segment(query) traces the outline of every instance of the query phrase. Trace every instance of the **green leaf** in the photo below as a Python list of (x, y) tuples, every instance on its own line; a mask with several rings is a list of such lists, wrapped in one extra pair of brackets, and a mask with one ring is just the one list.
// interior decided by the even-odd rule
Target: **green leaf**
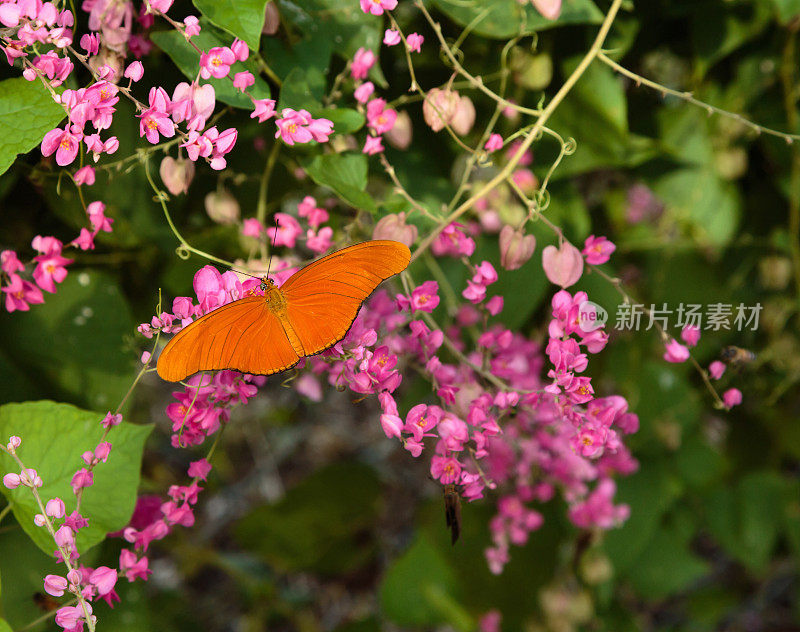
[(656, 194), (666, 205), (665, 215), (674, 224), (683, 227), (686, 233), (696, 241), (709, 246), (723, 246), (729, 243), (736, 233), (741, 213), (742, 202), (740, 193), (734, 184), (721, 179), (709, 168), (687, 168), (670, 172), (658, 179), (654, 184), (653, 189)]
[[(282, 18), (295, 26), (311, 40), (319, 40), (331, 43), (336, 53), (346, 60), (351, 59), (358, 49), (362, 47), (378, 53), (383, 35), (382, 21), (360, 10), (359, 3), (339, 0), (279, 0), (278, 4)], [(388, 85), (377, 63), (370, 72), (370, 76), (383, 86)]]
[[(133, 335), (135, 325), (128, 305), (112, 277), (95, 272), (75, 271), (70, 273), (54, 295), (47, 295), (45, 303), (26, 313), (0, 314), (0, 326), (4, 333), (0, 342), (0, 347), (31, 380), (48, 386), (51, 393), (55, 391), (61, 399), (68, 399), (90, 408), (107, 411), (123, 397), (133, 378), (134, 359), (123, 351), (125, 338)], [(17, 399), (18, 395), (11, 393), (7, 399)]]
[(707, 502), (709, 526), (713, 535), (719, 540), (720, 544), (749, 567), (757, 571), (764, 571), (768, 566), (773, 548), (777, 539), (780, 525), (783, 519), (786, 494), (786, 484), (776, 472), (764, 471), (751, 473), (741, 480), (735, 488), (726, 487), (718, 490)]
[(383, 580), (380, 593), (381, 605), (387, 617), (400, 626), (431, 626), (453, 621), (444, 611), (443, 604), (451, 604), (455, 601), (452, 596), (456, 586), (456, 578), (453, 570), (437, 549), (425, 537), (420, 535), (403, 555), (394, 561), (393, 565), (388, 569)]
[[(103, 433), (101, 424), (104, 414), (83, 410), (71, 405), (47, 401), (3, 405), (0, 409), (0, 437), (15, 435), (22, 437), (22, 445), (17, 451), (25, 466), (37, 470), (44, 483), (39, 492), (43, 502), (58, 496), (64, 501), (70, 514), (77, 506), (70, 484), (73, 474), (84, 466), (81, 453), (95, 449)], [(119, 530), (127, 524), (135, 506), (144, 442), (153, 427), (122, 423), (110, 432), (108, 439), (114, 446), (107, 462), (99, 464), (93, 471), (94, 484), (84, 490), (80, 513), (88, 520), (88, 526), (78, 532), (77, 541), (78, 551), (82, 552), (102, 541), (108, 532)], [(24, 530), (40, 549), (49, 554), (54, 550), (54, 544), (47, 530), (34, 526), (33, 519), (40, 509), (28, 488), (21, 486), (14, 490), (0, 488), (12, 505), (15, 517)], [(8, 454), (0, 453), (0, 469), (5, 472), (17, 471), (18, 467)]]
[(13, 631), (9, 624), (4, 620), (6, 619), (0, 619), (0, 632), (13, 632)]
[(247, 43), (251, 50), (257, 51), (265, 18), (265, 8), (268, 0), (193, 0), (193, 3), (209, 21)]
[(564, 0), (559, 18), (555, 20), (546, 19), (528, 3), (522, 5), (516, 0), (469, 0), (465, 2), (461, 0), (434, 0), (435, 5), (455, 21), (464, 26), (471, 25), (475, 34), (498, 39), (508, 39), (518, 35), (528, 34), (561, 25), (587, 23), (598, 23), (602, 21), (603, 15), (591, 0)]
[(708, 572), (709, 565), (689, 551), (687, 539), (672, 529), (667, 528), (657, 532), (642, 553), (640, 558), (641, 562), (630, 567), (627, 572), (627, 577), (641, 595), (648, 599), (661, 599), (685, 588), (700, 577)]
[(334, 123), (334, 132), (337, 134), (351, 134), (361, 129), (365, 123), (365, 119), (364, 115), (357, 111), (349, 108), (326, 108), (311, 112), (315, 118), (326, 118), (330, 120)]
[(26, 153), (41, 143), (45, 134), (56, 127), (65, 116), (65, 111), (60, 105), (54, 102), (51, 95), (38, 80), (30, 82), (21, 77), (0, 81), (0, 174), (4, 173), (14, 161), (18, 154)]
[(784, 25), (800, 14), (800, 0), (772, 0), (777, 15), (780, 22)]
[[(234, 88), (232, 82), (233, 76), (238, 72), (249, 71), (255, 76), (255, 84), (249, 88), (249, 94), (258, 99), (269, 98), (271, 94), (269, 86), (260, 76), (260, 71), (256, 62), (251, 58), (244, 62), (237, 62), (231, 66), (229, 76), (219, 79), (211, 77), (207, 82), (213, 86), (218, 100), (237, 108), (252, 109), (251, 97)], [(194, 80), (198, 73), (200, 56), (186, 40), (182, 34), (174, 30), (151, 33), (150, 39), (170, 57), (189, 80)], [(228, 46), (232, 42), (205, 20), (201, 20), (202, 33), (192, 38), (192, 42), (204, 51), (220, 46)]]
[(307, 160), (302, 163), (304, 168), (312, 179), (318, 184), (326, 186), (334, 191), (339, 198), (356, 208), (362, 209), (372, 213), (377, 213), (377, 205), (371, 196), (365, 192), (368, 168), (367, 159), (363, 154), (328, 154), (316, 156), (311, 162)]
[(321, 109), (320, 100), (324, 94), (326, 84), (325, 77), (319, 69), (311, 67), (307, 69), (296, 67), (284, 79), (277, 108), (279, 112), (282, 108), (303, 109)]
[(356, 463), (341, 463), (319, 470), (288, 491), (285, 497), (273, 505), (260, 507), (241, 520), (236, 530), (236, 538), (247, 547), (255, 550), (271, 565), (284, 572), (291, 572), (311, 570), (326, 574), (333, 574), (362, 567), (375, 557), (372, 541), (364, 535), (377, 518), (380, 489), (375, 472), (367, 466)]

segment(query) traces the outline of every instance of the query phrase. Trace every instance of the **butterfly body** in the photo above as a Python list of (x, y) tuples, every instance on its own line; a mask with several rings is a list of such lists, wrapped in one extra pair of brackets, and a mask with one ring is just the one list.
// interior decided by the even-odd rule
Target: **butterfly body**
[(355, 245), (330, 254), (299, 270), (280, 287), (267, 278), (261, 279), (261, 294), (253, 294), (227, 304), (207, 314), (190, 324), (173, 337), (162, 352), (156, 367), (160, 376), (167, 381), (178, 381), (198, 371), (230, 369), (252, 374), (267, 375), (283, 371), (295, 365), (302, 357), (318, 353), (330, 347), (343, 338), (355, 319), (362, 303), (382, 281), (405, 269), (410, 259), (410, 250), (403, 244), (385, 239)]

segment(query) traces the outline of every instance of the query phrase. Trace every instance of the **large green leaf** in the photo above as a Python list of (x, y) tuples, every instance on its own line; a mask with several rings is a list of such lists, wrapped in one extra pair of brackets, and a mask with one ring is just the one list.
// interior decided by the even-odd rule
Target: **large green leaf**
[[(83, 410), (70, 405), (48, 401), (3, 405), (0, 409), (0, 437), (16, 435), (23, 439), (17, 454), (26, 466), (36, 470), (45, 484), (38, 490), (43, 502), (58, 497), (66, 503), (68, 514), (76, 508), (76, 500), (70, 485), (74, 473), (84, 466), (81, 454), (96, 447), (103, 433), (101, 424), (104, 414)], [(143, 447), (152, 427), (122, 423), (111, 431), (107, 439), (114, 445), (107, 462), (94, 468), (94, 484), (84, 490), (81, 513), (90, 523), (78, 532), (77, 547), (82, 552), (103, 540), (108, 532), (119, 530), (127, 524), (135, 505)], [(21, 486), (13, 490), (0, 488), (12, 505), (15, 517), (29, 537), (46, 553), (52, 553), (55, 545), (46, 529), (35, 526), (32, 518), (41, 510), (28, 488)], [(0, 453), (0, 468), (3, 472), (18, 471), (18, 467), (8, 454)]]
[(13, 162), (18, 154), (25, 153), (37, 146), (42, 140), (45, 134), (56, 126), (65, 116), (64, 108), (54, 102), (51, 95), (38, 80), (31, 82), (19, 77), (0, 81), (0, 174), (6, 171)]
[(591, 0), (563, 0), (560, 16), (555, 20), (547, 20), (527, 2), (523, 4), (515, 0), (434, 0), (437, 7), (458, 23), (464, 26), (471, 25), (476, 34), (498, 39), (508, 39), (518, 35), (527, 34), (566, 24), (591, 23), (599, 23), (602, 19), (602, 14)]
[[(253, 109), (250, 97), (233, 87), (232, 80), (235, 73), (247, 70), (255, 76), (255, 84), (248, 89), (248, 93), (257, 99), (270, 98), (270, 87), (259, 75), (260, 71), (256, 62), (252, 58), (244, 62), (237, 62), (232, 65), (229, 76), (220, 79), (212, 78), (206, 82), (214, 86), (216, 98), (221, 101), (236, 108)], [(174, 30), (153, 32), (149, 38), (170, 57), (187, 78), (194, 81), (199, 69), (199, 54), (186, 40), (182, 34)], [(192, 42), (204, 51), (220, 46), (230, 46), (231, 40), (218, 30), (213, 28), (207, 21), (203, 20), (201, 33), (192, 38)]]
[(368, 165), (366, 157), (362, 154), (326, 154), (317, 156), (310, 161), (306, 160), (302, 163), (304, 168), (312, 179), (319, 184), (330, 188), (344, 201), (353, 206), (374, 213), (378, 210), (374, 200), (366, 191)]
[[(60, 286), (56, 294), (47, 294), (43, 305), (34, 306), (29, 313), (0, 314), (0, 326), (4, 332), (0, 344), (5, 356), (34, 383), (46, 385), (49, 392), (96, 410), (107, 410), (117, 405), (133, 380), (134, 356), (124, 351), (125, 338), (134, 335), (134, 322), (128, 305), (112, 277), (95, 272), (73, 271)], [(0, 388), (7, 400), (17, 400), (20, 395)]]
[(265, 18), (265, 8), (268, 0), (193, 0), (193, 4), (198, 8), (209, 21), (247, 43), (251, 50), (258, 50), (262, 30)]

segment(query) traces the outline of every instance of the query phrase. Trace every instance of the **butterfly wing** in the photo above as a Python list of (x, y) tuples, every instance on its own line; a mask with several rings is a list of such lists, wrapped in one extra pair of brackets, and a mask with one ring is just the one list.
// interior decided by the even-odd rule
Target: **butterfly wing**
[(285, 370), (298, 362), (299, 357), (292, 347), (280, 321), (269, 309), (264, 296), (250, 296), (225, 305), (205, 315), (183, 329), (170, 340), (160, 355), (157, 366), (158, 375), (167, 381), (178, 381), (201, 370), (233, 369), (246, 373), (267, 375)]
[(356, 317), (362, 303), (382, 281), (406, 269), (410, 259), (410, 252), (407, 246), (399, 242), (387, 240), (375, 240), (354, 245), (335, 252), (314, 262), (297, 272), (280, 288), (287, 302), (286, 318), (299, 339), (305, 355), (312, 355), (330, 347), (344, 337)]

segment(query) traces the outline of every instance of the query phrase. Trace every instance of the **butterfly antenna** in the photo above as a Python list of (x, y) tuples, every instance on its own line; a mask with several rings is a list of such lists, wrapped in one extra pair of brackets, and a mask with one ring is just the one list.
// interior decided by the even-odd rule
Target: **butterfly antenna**
[[(273, 238), (273, 242), (272, 246), (274, 251), (276, 241), (279, 224), (279, 220), (276, 215), (275, 220), (275, 232)], [(270, 255), (268, 262), (267, 279), (269, 276), (271, 266), (272, 252)]]

